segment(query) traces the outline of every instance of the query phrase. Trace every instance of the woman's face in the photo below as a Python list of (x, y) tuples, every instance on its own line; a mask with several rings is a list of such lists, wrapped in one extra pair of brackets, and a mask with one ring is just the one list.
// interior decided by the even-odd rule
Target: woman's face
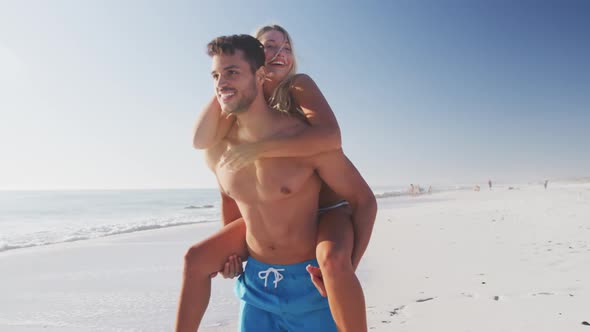
[(281, 31), (274, 30), (270, 30), (261, 35), (259, 39), (264, 47), (265, 55), (265, 67), (268, 79), (277, 80), (281, 80), (288, 75), (293, 65), (293, 58), (290, 44)]

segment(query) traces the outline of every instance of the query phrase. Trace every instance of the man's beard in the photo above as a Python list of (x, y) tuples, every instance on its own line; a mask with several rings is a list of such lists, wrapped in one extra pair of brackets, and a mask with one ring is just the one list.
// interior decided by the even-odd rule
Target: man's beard
[(225, 105), (223, 111), (228, 114), (238, 114), (247, 111), (255, 99), (258, 91), (256, 85), (255, 80), (248, 89), (244, 90), (242, 94), (243, 96), (241, 99), (237, 101), (235, 105), (229, 106), (231, 105)]

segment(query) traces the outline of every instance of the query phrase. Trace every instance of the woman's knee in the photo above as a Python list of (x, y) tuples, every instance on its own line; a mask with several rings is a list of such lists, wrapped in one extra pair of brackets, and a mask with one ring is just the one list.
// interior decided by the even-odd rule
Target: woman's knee
[(188, 276), (208, 276), (213, 273), (220, 271), (230, 255), (237, 254), (244, 258), (247, 256), (247, 252), (245, 242), (245, 225), (243, 220), (237, 220), (226, 226), (221, 230), (210, 237), (194, 245), (187, 250), (184, 256), (184, 273)]
[(316, 256), (321, 267), (328, 269), (341, 269), (346, 268), (353, 263), (351, 261), (354, 239), (354, 233), (350, 217), (349, 211), (343, 207), (330, 211), (321, 216), (318, 232), (318, 242), (316, 248)]
[(187, 276), (195, 276), (208, 275), (213, 272), (207, 272), (208, 265), (212, 265), (208, 261), (206, 249), (199, 245), (194, 245), (187, 250), (184, 256), (184, 274)]
[(352, 266), (351, 250), (345, 246), (331, 241), (321, 241), (316, 248), (316, 254), (318, 262), (323, 274), (329, 275), (343, 273), (350, 271), (353, 271)]

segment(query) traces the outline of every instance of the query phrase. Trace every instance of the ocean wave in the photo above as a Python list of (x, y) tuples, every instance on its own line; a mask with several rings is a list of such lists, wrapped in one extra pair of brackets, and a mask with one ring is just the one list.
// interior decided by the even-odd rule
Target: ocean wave
[[(159, 223), (152, 223), (125, 225), (106, 225), (81, 229), (65, 235), (54, 234), (48, 238), (43, 239), (37, 236), (26, 240), (22, 240), (14, 243), (9, 243), (6, 241), (0, 241), (0, 252), (11, 250), (20, 249), (43, 246), (55, 244), (81, 241), (111, 236), (130, 233), (166, 228), (195, 224), (212, 222), (215, 220), (203, 220), (199, 221), (171, 221)], [(46, 231), (42, 233), (47, 237)]]
[(408, 196), (409, 196), (409, 192), (402, 192), (395, 191), (391, 192), (376, 193), (374, 198), (378, 199), (391, 197)]
[(422, 187), (418, 187), (419, 192), (413, 193), (408, 189), (390, 191), (378, 192), (374, 192), (376, 199), (379, 199), (395, 197), (416, 196), (447, 192), (468, 190), (472, 190), (473, 186), (463, 185), (454, 185), (452, 186), (442, 186), (432, 187), (432, 190), (429, 194), (428, 190)]
[(215, 207), (213, 206), (215, 205), (208, 204), (207, 205), (195, 206), (191, 205), (184, 208), (185, 209), (207, 209)]

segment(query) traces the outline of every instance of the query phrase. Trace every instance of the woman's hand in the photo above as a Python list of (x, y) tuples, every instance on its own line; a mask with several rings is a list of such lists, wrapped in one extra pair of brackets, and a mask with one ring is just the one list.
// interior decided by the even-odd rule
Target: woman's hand
[[(232, 279), (238, 276), (243, 272), (243, 268), (242, 261), (240, 257), (236, 255), (231, 255), (228, 259), (224, 266), (223, 270), (219, 272), (223, 278), (228, 279)], [(215, 277), (219, 273), (215, 272), (210, 275), (211, 278)]]
[(220, 160), (219, 167), (227, 167), (229, 171), (235, 172), (248, 165), (252, 163), (260, 157), (263, 151), (261, 147), (261, 143), (250, 143), (237, 145), (232, 147), (223, 154)]

